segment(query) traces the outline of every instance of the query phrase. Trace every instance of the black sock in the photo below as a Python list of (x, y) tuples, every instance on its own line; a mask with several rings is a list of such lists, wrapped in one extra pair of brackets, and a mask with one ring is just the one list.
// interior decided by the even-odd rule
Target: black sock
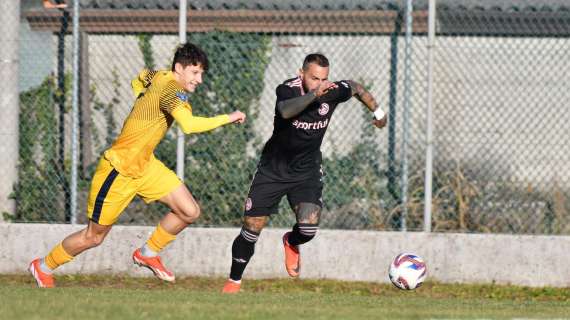
[(242, 228), (240, 234), (236, 237), (233, 243), (232, 248), (232, 262), (230, 275), (230, 279), (237, 281), (241, 280), (244, 271), (250, 259), (254, 253), (255, 244), (259, 236), (259, 233), (254, 232), (243, 227)]
[(298, 245), (303, 244), (313, 239), (316, 234), (318, 230), (318, 224), (312, 224), (298, 223), (294, 225), (293, 229), (288, 238), (288, 243), (295, 246)]

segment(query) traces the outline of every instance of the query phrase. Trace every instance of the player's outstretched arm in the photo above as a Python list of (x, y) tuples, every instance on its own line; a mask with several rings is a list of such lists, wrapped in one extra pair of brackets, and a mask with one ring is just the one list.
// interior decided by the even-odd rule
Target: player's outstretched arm
[(43, 7), (46, 9), (63, 9), (67, 8), (67, 4), (63, 3), (53, 3), (52, 1), (48, 0), (43, 0)]
[(372, 112), (374, 113), (374, 118), (373, 123), (376, 127), (381, 128), (385, 126), (387, 122), (387, 115), (383, 112), (374, 98), (371, 93), (366, 90), (361, 84), (355, 81), (350, 80), (348, 81), (352, 91), (352, 95), (358, 99), (362, 103)]
[(160, 96), (159, 107), (162, 111), (171, 115), (178, 124), (182, 131), (187, 134), (204, 132), (209, 131), (229, 123), (238, 122), (236, 123), (244, 123), (246, 116), (242, 111), (235, 111), (229, 114), (224, 114), (212, 117), (197, 117), (192, 114), (192, 108), (188, 101), (188, 92), (181, 89), (179, 85), (173, 80), (166, 85), (162, 91)]
[(212, 117), (201, 117), (193, 116), (191, 111), (187, 108), (183, 108), (179, 107), (172, 111), (172, 115), (182, 130), (185, 134), (205, 132), (209, 131), (229, 123), (244, 123), (246, 116), (242, 111), (235, 111), (229, 114), (225, 114)]
[(317, 98), (325, 94), (329, 91), (337, 87), (336, 84), (329, 81), (323, 81), (316, 90), (311, 91), (306, 94), (305, 95), (280, 101), (277, 104), (277, 108), (279, 112), (284, 119), (289, 119), (299, 114), (309, 106)]

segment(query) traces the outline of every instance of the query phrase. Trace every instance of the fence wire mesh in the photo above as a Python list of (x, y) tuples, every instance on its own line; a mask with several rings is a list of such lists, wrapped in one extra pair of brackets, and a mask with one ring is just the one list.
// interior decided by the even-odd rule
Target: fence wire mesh
[[(365, 85), (389, 114), (389, 125), (381, 131), (372, 128), (370, 114), (355, 98), (337, 108), (322, 146), (325, 176), (323, 228), (401, 230), (403, 211), (407, 230), (423, 229), (427, 79), (427, 4), (420, 1), (413, 14), (408, 118), (404, 117), (406, 40), (405, 6), (397, 1), (359, 7), (339, 0), (336, 6), (293, 11), (252, 7), (221, 9), (214, 6), (190, 9), (188, 41), (200, 45), (208, 54), (211, 66), (202, 86), (190, 97), (195, 114), (207, 116), (239, 109), (249, 115), (247, 125), (226, 127), (204, 134), (185, 136), (185, 182), (200, 203), (203, 213), (197, 225), (239, 226), (245, 199), (261, 149), (272, 132), (276, 85), (295, 75), (307, 53), (322, 52), (330, 59), (332, 80), (352, 79)], [(564, 58), (568, 45), (570, 13), (562, 11), (516, 12), (440, 6), (437, 12), (437, 33), (434, 64), (434, 173), (432, 230), (441, 231), (569, 234), (569, 188), (568, 116), (563, 109), (569, 97), (563, 87), (568, 81), (568, 64)], [(19, 131), (17, 178), (8, 192), (17, 206), (3, 216), (6, 220), (24, 222), (70, 222), (69, 200), (72, 33), (70, 9), (43, 9), (23, 1), (19, 35)], [(81, 1), (80, 92), (80, 167), (78, 222), (86, 223), (85, 211), (90, 179), (100, 156), (117, 135), (134, 102), (129, 82), (143, 68), (168, 69), (178, 41), (177, 0), (152, 7), (114, 5)], [(161, 203), (148, 205), (137, 199), (121, 214), (120, 224), (156, 224), (167, 210)], [(176, 166), (176, 131), (171, 130), (154, 154), (173, 170)], [(290, 226), (295, 218), (283, 200), (279, 214), (271, 218), (271, 226)], [(409, 165), (407, 203), (402, 203), (402, 163)], [(9, 149), (16, 142), (5, 140), (0, 145)], [(407, 147), (406, 160), (402, 152), (404, 143)]]
[(453, 10), (441, 10), (440, 17), (442, 35), (437, 38), (434, 67), (435, 127), (435, 181), (434, 218), (435, 230), (447, 229), (484, 232), (531, 233), (568, 233), (570, 229), (568, 210), (570, 190), (568, 163), (570, 156), (567, 145), (569, 116), (564, 110), (570, 94), (561, 88), (570, 79), (568, 73), (569, 65), (564, 57), (570, 46), (568, 39), (570, 16), (567, 11), (539, 11), (505, 12), (502, 16), (496, 11), (484, 16), (479, 12), (469, 12)]

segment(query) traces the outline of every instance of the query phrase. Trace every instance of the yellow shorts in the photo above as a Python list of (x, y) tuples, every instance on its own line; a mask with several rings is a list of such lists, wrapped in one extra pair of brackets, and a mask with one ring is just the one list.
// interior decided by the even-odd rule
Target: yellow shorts
[(154, 158), (152, 159), (144, 176), (137, 178), (128, 177), (120, 174), (114, 169), (108, 160), (102, 157), (92, 180), (90, 192), (88, 200), (88, 210), (87, 215), (90, 220), (102, 225), (112, 225), (117, 221), (120, 215), (137, 194), (147, 203), (157, 200), (165, 196), (181, 185), (181, 181), (172, 170), (168, 169), (162, 162)]

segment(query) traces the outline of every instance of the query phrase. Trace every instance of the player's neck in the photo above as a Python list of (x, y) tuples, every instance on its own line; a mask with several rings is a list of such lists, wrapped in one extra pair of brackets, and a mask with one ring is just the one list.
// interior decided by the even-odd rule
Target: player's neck
[(180, 75), (176, 72), (175, 71), (171, 71), (172, 76), (175, 81), (176, 81), (180, 88), (182, 88), (185, 92), (186, 90), (184, 88), (184, 84), (182, 80)]

